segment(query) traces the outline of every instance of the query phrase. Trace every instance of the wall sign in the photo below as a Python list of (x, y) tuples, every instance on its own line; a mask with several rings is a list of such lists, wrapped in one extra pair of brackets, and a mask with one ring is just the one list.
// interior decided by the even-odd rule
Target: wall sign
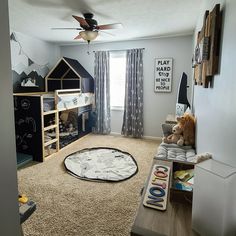
[(172, 74), (172, 58), (156, 58), (155, 61), (155, 77), (154, 88), (154, 92), (171, 92)]

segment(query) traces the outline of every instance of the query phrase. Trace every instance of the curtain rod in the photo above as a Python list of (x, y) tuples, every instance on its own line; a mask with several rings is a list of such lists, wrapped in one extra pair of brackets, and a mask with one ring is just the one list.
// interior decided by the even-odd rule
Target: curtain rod
[[(104, 50), (105, 51), (111, 52), (118, 51), (123, 51), (132, 50), (130, 49), (116, 49), (112, 50)], [(140, 49), (145, 50), (145, 48), (133, 48), (136, 49)], [(100, 51), (102, 51), (102, 50), (98, 50), (98, 51), (93, 51), (94, 53)]]

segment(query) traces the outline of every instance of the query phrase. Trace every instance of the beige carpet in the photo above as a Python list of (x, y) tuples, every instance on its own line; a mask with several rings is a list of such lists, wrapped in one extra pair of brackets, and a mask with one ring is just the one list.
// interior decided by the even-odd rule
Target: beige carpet
[[(29, 198), (35, 201), (37, 205), (37, 209), (29, 219), (23, 224), (23, 228), (25, 236), (108, 236), (128, 236), (133, 222), (140, 199), (140, 191), (144, 184), (150, 168), (155, 153), (159, 144), (159, 141), (134, 139), (118, 136), (94, 135), (90, 134), (68, 146), (55, 155), (44, 162), (35, 164), (21, 169), (18, 172), (19, 191), (26, 194)], [(68, 174), (65, 170), (63, 164), (64, 158), (71, 153), (84, 148), (101, 146), (113, 147), (131, 153), (137, 162), (139, 171), (136, 175), (126, 181), (115, 183), (104, 183), (92, 182), (78, 179)]]

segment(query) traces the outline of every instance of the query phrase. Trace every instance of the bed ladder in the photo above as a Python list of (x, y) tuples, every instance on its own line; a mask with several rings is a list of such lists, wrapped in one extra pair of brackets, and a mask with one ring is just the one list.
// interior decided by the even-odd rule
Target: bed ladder
[[(58, 152), (60, 148), (59, 145), (59, 113), (57, 109), (52, 110), (45, 112), (44, 113), (43, 106), (43, 96), (41, 96), (41, 101), (42, 107), (41, 105), (42, 123), (42, 146), (43, 160), (48, 157), (52, 155), (53, 153)], [(54, 124), (47, 126), (45, 126), (45, 116), (51, 115), (54, 114), (54, 120), (55, 120)], [(54, 139), (46, 140), (45, 136), (45, 132), (50, 130), (55, 130), (55, 134), (56, 134)], [(53, 144), (55, 143), (56, 147), (55, 151), (51, 151), (54, 150), (49, 147)]]

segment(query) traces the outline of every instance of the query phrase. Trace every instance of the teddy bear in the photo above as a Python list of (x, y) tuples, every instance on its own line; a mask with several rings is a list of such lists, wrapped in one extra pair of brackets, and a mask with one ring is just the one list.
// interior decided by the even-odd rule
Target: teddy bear
[(172, 130), (172, 134), (166, 137), (163, 137), (162, 141), (165, 143), (171, 144), (169, 143), (174, 143), (180, 146), (182, 146), (184, 143), (183, 134), (182, 136), (183, 130), (181, 126), (177, 124), (178, 125), (173, 126)]
[(194, 146), (195, 142), (195, 120), (194, 116), (188, 113), (184, 113), (184, 115), (176, 118), (177, 120), (177, 124), (182, 128), (183, 132), (184, 145), (187, 145)]

